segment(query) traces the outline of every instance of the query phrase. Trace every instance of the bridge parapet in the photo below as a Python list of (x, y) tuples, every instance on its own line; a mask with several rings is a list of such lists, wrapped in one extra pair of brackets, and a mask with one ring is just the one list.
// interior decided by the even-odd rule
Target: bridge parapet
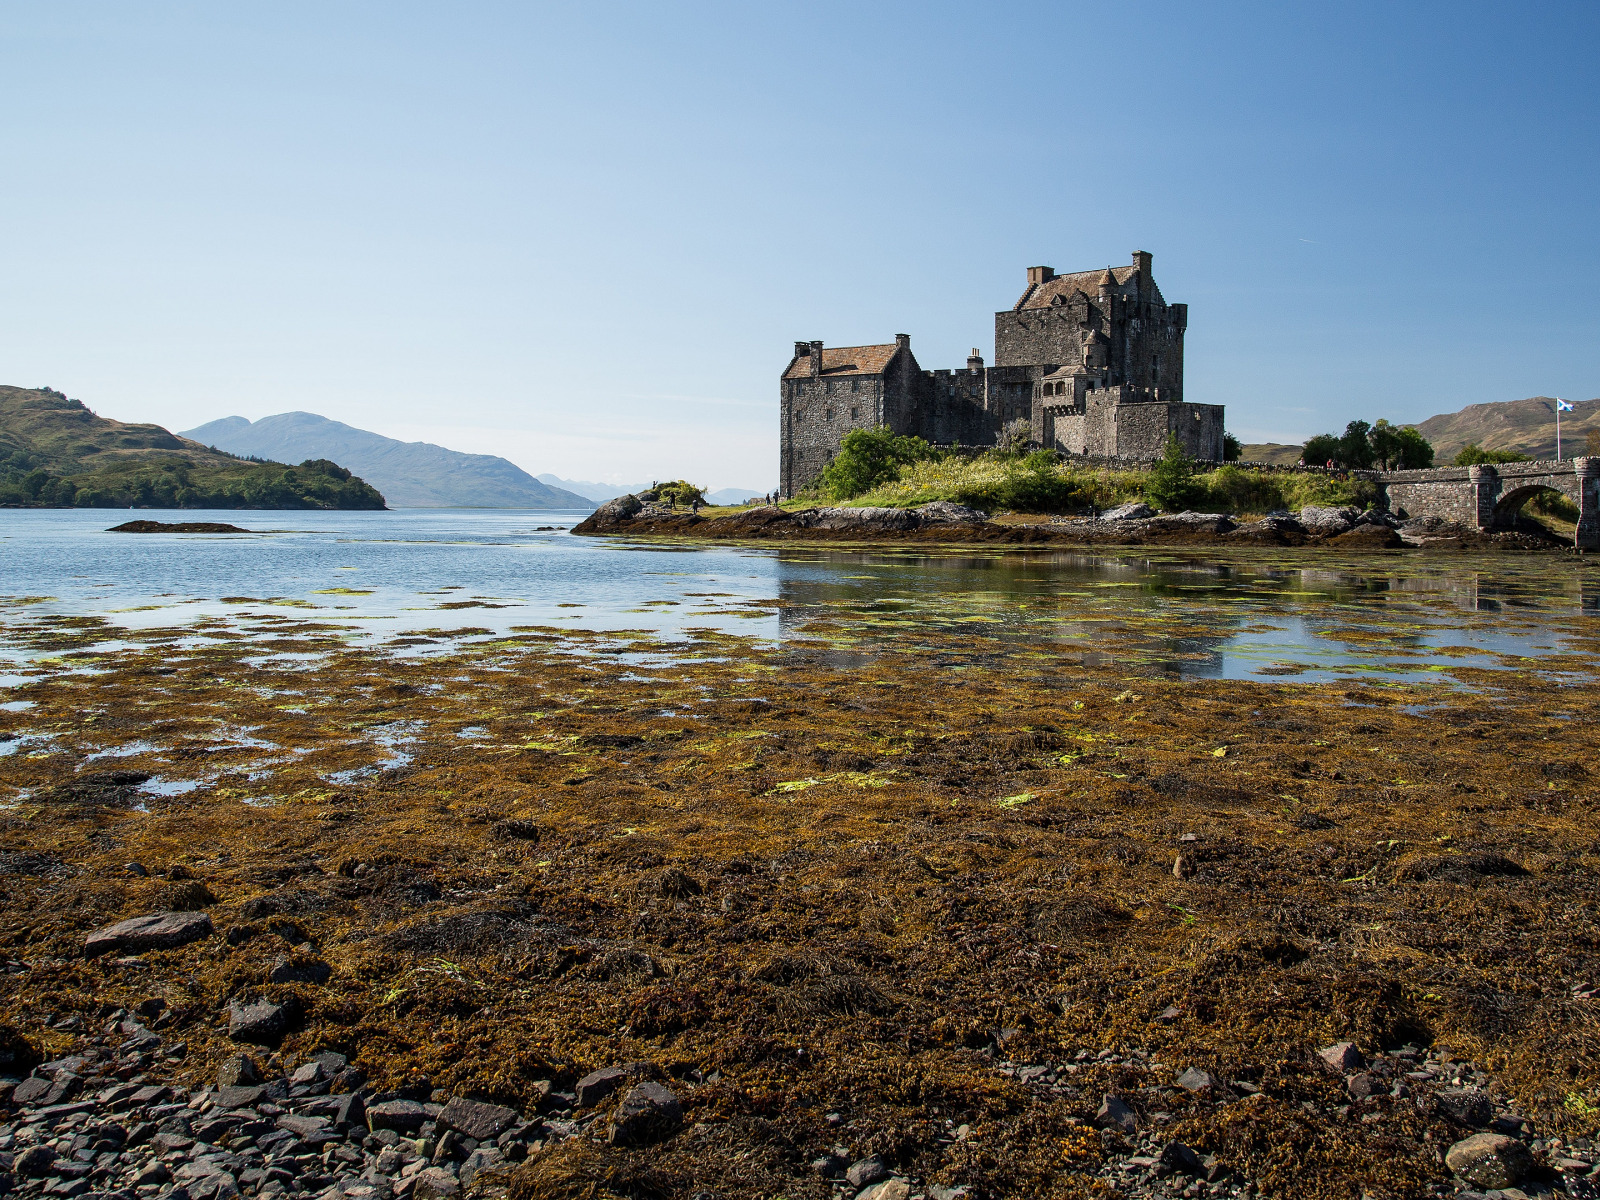
[(1413, 517), (1432, 516), (1485, 531), (1506, 522), (1524, 498), (1536, 491), (1550, 488), (1572, 500), (1580, 512), (1574, 539), (1577, 548), (1600, 549), (1600, 457), (1582, 457), (1570, 460), (1545, 460), (1377, 473), (1374, 478), (1383, 486), (1390, 510)]

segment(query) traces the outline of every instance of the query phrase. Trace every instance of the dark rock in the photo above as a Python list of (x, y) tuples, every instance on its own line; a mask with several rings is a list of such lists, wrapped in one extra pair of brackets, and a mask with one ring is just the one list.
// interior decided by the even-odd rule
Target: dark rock
[(45, 1145), (34, 1145), (15, 1157), (13, 1170), (25, 1177), (38, 1177), (51, 1174), (57, 1161), (57, 1156), (54, 1150)]
[(613, 1116), (609, 1140), (616, 1145), (641, 1145), (660, 1140), (676, 1132), (682, 1121), (681, 1105), (675, 1094), (663, 1085), (653, 1082), (643, 1082), (631, 1089)]
[(922, 520), (926, 524), (974, 524), (986, 522), (989, 518), (988, 514), (970, 507), (947, 501), (937, 501), (918, 506), (912, 509)]
[(220, 1087), (213, 1097), (213, 1102), (218, 1108), (231, 1109), (250, 1107), (260, 1102), (264, 1096), (264, 1088), (258, 1085)]
[(364, 1098), (357, 1089), (340, 1096), (335, 1109), (334, 1120), (337, 1125), (363, 1125), (367, 1123), (367, 1110)]
[(1520, 1141), (1505, 1135), (1490, 1133), (1480, 1133), (1453, 1144), (1445, 1156), (1446, 1167), (1471, 1184), (1488, 1189), (1503, 1189), (1515, 1186), (1534, 1169), (1534, 1162), (1528, 1150)]
[(1343, 548), (1375, 548), (1392, 549), (1402, 547), (1405, 543), (1399, 533), (1384, 524), (1362, 524), (1350, 529), (1326, 538), (1325, 545)]
[(416, 1181), (410, 1194), (416, 1200), (453, 1200), (460, 1195), (461, 1186), (456, 1176), (441, 1166), (431, 1166), (422, 1170), (414, 1177)]
[(452, 1096), (437, 1119), (441, 1125), (481, 1142), (493, 1139), (519, 1121), (518, 1112), (509, 1108)]
[(475, 1177), (482, 1171), (495, 1169), (504, 1165), (506, 1158), (500, 1150), (494, 1147), (479, 1147), (469, 1153), (459, 1172), (459, 1181), (463, 1188), (470, 1187)]
[(229, 1015), (228, 1035), (236, 1040), (265, 1045), (273, 1044), (282, 1037), (289, 1025), (289, 1015), (287, 1006), (262, 999), (246, 1005), (230, 1000), (228, 1011)]
[(347, 1067), (334, 1075), (330, 1084), (330, 1091), (335, 1094), (349, 1093), (358, 1091), (366, 1085), (367, 1081), (366, 1074), (358, 1068), (352, 1067)]
[(1205, 1178), (1207, 1169), (1195, 1151), (1181, 1142), (1171, 1141), (1163, 1147), (1157, 1159), (1156, 1170), (1161, 1174), (1182, 1174), (1197, 1178)]
[(1357, 1099), (1366, 1098), (1386, 1092), (1387, 1086), (1386, 1082), (1369, 1073), (1359, 1073), (1350, 1076), (1346, 1082), (1347, 1091), (1352, 1097)]
[(1364, 1058), (1353, 1042), (1340, 1042), (1317, 1050), (1317, 1057), (1328, 1069), (1342, 1076), (1351, 1073), (1366, 1064)]
[(813, 1160), (810, 1165), (812, 1170), (819, 1176), (829, 1179), (842, 1179), (850, 1165), (849, 1161), (841, 1155), (834, 1153), (830, 1153)]
[(854, 1188), (860, 1189), (888, 1178), (891, 1173), (890, 1167), (880, 1155), (874, 1154), (853, 1164), (846, 1172), (846, 1181)]
[(12, 1093), (11, 1099), (14, 1104), (27, 1107), (42, 1105), (53, 1086), (54, 1080), (43, 1077), (31, 1077), (16, 1085)]
[(609, 1067), (592, 1072), (578, 1081), (575, 1087), (578, 1108), (589, 1108), (600, 1102), (617, 1090), (628, 1081), (629, 1075), (626, 1069), (618, 1067)]
[(310, 1140), (329, 1131), (329, 1122), (326, 1117), (295, 1114), (287, 1114), (278, 1118), (276, 1122), (277, 1128), (284, 1130), (303, 1140)]
[(1176, 1081), (1177, 1085), (1191, 1092), (1198, 1092), (1215, 1089), (1216, 1080), (1210, 1073), (1197, 1068), (1191, 1067), (1184, 1071)]
[(1487, 1095), (1475, 1088), (1446, 1089), (1434, 1094), (1434, 1106), (1438, 1113), (1459, 1124), (1473, 1128), (1486, 1128), (1493, 1119), (1493, 1106)]
[(85, 955), (91, 957), (108, 952), (139, 953), (151, 950), (173, 948), (210, 935), (214, 931), (210, 916), (203, 913), (166, 911), (129, 919), (91, 932), (85, 940)]
[(328, 963), (313, 957), (299, 955), (293, 956), (284, 955), (277, 958), (268, 972), (268, 982), (272, 984), (306, 983), (322, 987), (331, 978), (332, 970)]
[(107, 531), (112, 532), (151, 533), (247, 533), (251, 531), (227, 523), (217, 522), (188, 522), (164, 523), (152, 520), (144, 519), (126, 522)]
[(430, 1117), (423, 1105), (414, 1101), (401, 1099), (368, 1105), (366, 1109), (367, 1124), (371, 1130), (390, 1129), (400, 1133), (416, 1134)]
[(1135, 1134), (1137, 1127), (1137, 1115), (1118, 1096), (1107, 1094), (1095, 1117), (1095, 1125), (1102, 1129), (1115, 1129), (1126, 1135)]
[(248, 1086), (262, 1082), (262, 1078), (259, 1067), (250, 1056), (243, 1054), (236, 1054), (224, 1060), (218, 1070), (217, 1081), (219, 1087), (229, 1087)]

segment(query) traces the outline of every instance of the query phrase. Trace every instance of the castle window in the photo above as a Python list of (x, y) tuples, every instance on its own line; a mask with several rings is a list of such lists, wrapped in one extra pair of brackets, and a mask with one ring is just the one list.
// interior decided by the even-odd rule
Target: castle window
[(859, 392), (860, 388), (860, 382), (857, 378), (851, 381), (851, 388), (852, 392)]
[(835, 417), (834, 408), (830, 407), (826, 409), (826, 415), (825, 419), (828, 421), (833, 421)]
[(850, 416), (853, 421), (859, 419), (859, 409), (853, 406), (850, 410)]

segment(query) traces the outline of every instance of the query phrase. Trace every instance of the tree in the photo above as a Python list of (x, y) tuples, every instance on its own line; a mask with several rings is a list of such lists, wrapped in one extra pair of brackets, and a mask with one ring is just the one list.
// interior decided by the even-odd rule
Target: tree
[(1030, 422), (1023, 418), (1016, 418), (1003, 426), (996, 440), (997, 449), (1002, 453), (1013, 454), (1023, 452), (1032, 441), (1032, 427)]
[(1199, 494), (1200, 488), (1194, 477), (1194, 463), (1175, 433), (1169, 433), (1162, 457), (1151, 470), (1145, 483), (1144, 492), (1147, 499), (1162, 511), (1181, 511), (1191, 506)]
[(704, 489), (682, 479), (658, 485), (657, 489), (659, 498), (672, 505), (693, 506), (696, 502), (704, 504)]
[(1302, 452), (1302, 459), (1308, 466), (1321, 466), (1332, 460), (1338, 460), (1340, 452), (1340, 440), (1332, 434), (1319, 434), (1309, 439), (1304, 445)]
[(1468, 443), (1458, 453), (1452, 461), (1452, 466), (1463, 466), (1517, 462), (1526, 461), (1524, 457), (1513, 452), (1505, 451), (1487, 450), (1474, 443)]
[(1395, 430), (1394, 435), (1397, 445), (1397, 456), (1392, 462), (1393, 469), (1412, 470), (1431, 468), (1434, 464), (1434, 449), (1415, 427), (1403, 426)]
[(822, 484), (829, 497), (835, 500), (847, 500), (899, 478), (901, 467), (933, 457), (933, 450), (923, 438), (894, 435), (886, 426), (873, 429), (855, 429), (845, 435), (839, 452), (822, 472)]
[(1373, 448), (1370, 440), (1371, 426), (1366, 421), (1356, 420), (1348, 423), (1344, 434), (1338, 439), (1339, 447), (1338, 459), (1346, 468), (1363, 469), (1371, 468), (1373, 462)]
[(1225, 432), (1223, 440), (1224, 460), (1228, 462), (1234, 462), (1242, 459), (1243, 446), (1239, 439), (1230, 433)]
[(1587, 430), (1585, 441), (1585, 456), (1600, 456), (1600, 426)]

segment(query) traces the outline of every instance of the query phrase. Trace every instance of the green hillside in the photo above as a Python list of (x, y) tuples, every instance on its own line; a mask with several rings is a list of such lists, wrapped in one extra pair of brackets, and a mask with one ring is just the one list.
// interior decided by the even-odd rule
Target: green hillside
[[(1415, 426), (1435, 448), (1435, 462), (1448, 463), (1469, 442), (1487, 450), (1510, 451), (1532, 460), (1556, 458), (1555, 400), (1548, 397), (1535, 397), (1522, 400), (1472, 405), (1454, 413), (1435, 415)], [(1562, 456), (1567, 458), (1600, 452), (1600, 398), (1575, 402), (1573, 412), (1562, 413)], [(1591, 430), (1595, 432), (1597, 447), (1586, 449)]]
[(297, 466), (241, 459), (176, 436), (159, 425), (122, 423), (97, 416), (83, 404), (49, 388), (30, 389), (0, 386), (0, 505), (12, 507), (94, 507), (326, 509), (384, 509), (383, 495), (345, 469), (327, 460), (308, 461)]

